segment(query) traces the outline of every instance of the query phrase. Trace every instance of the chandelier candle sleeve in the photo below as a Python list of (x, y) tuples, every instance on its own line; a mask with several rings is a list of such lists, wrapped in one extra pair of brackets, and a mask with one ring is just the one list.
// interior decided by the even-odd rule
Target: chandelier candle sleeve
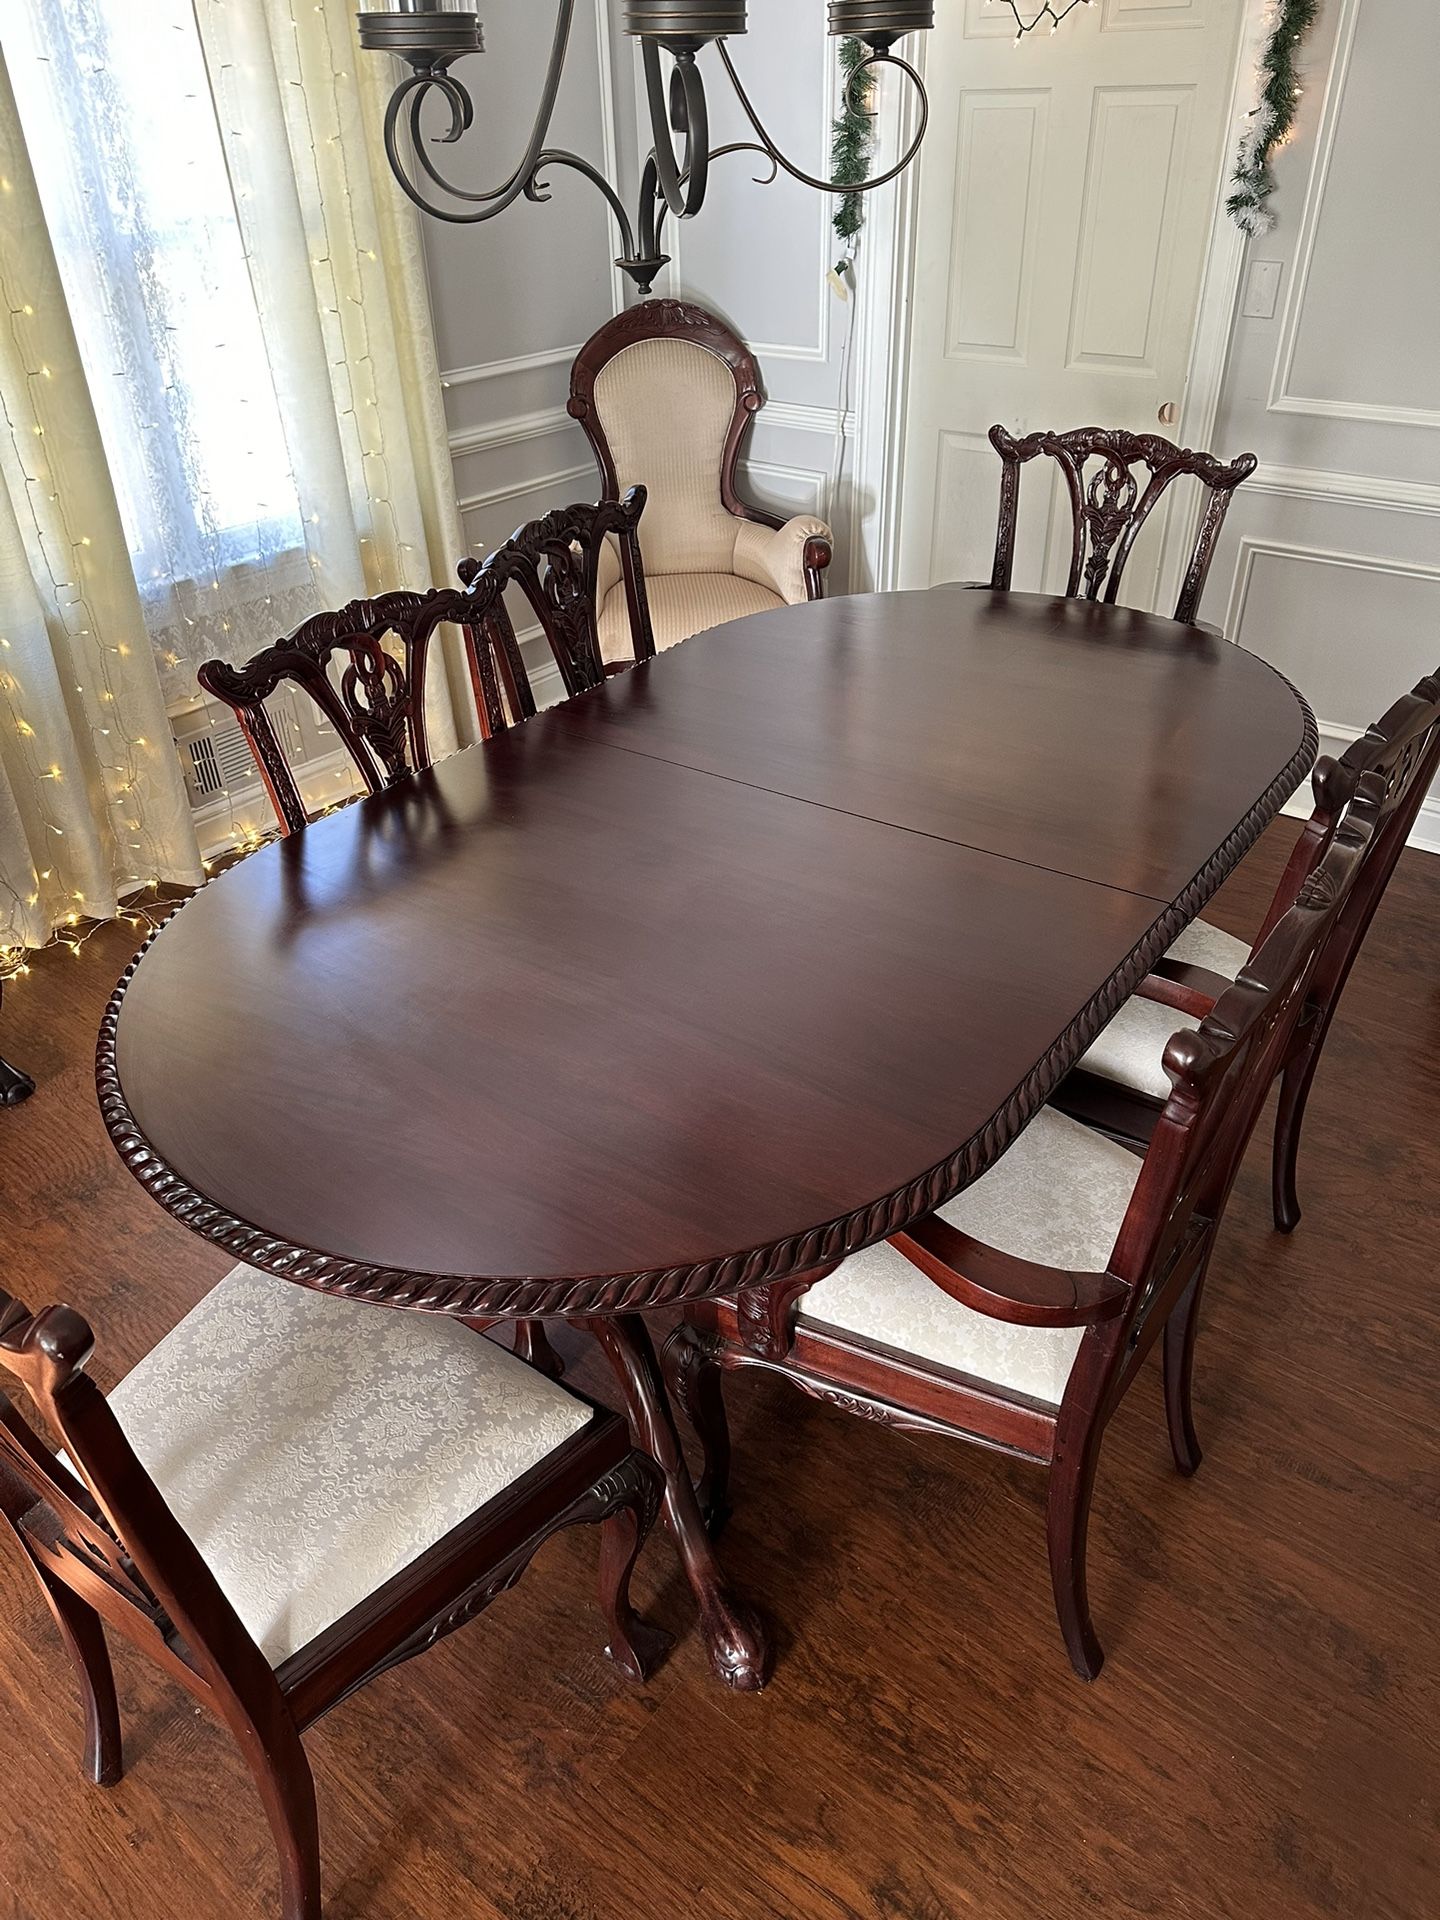
[(445, 4), (447, 0), (434, 0), (434, 4), (420, 4), (420, 0), (396, 0), (396, 4), (383, 10), (361, 11), (358, 17), (360, 46), (368, 50), (394, 53), (409, 62), (417, 72), (443, 72), (455, 58), (484, 51), (483, 29), (477, 14), (467, 6)]
[(747, 0), (625, 0), (625, 30), (633, 36), (654, 39), (674, 53), (693, 52), (716, 38), (744, 34), (747, 26)]
[(908, 32), (929, 30), (934, 25), (934, 8), (932, 0), (829, 0), (829, 31), (832, 36), (860, 38), (873, 48), (885, 48)]

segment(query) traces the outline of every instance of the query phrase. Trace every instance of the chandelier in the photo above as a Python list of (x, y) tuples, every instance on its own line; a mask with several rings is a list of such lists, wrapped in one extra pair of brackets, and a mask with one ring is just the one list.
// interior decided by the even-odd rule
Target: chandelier
[[(759, 153), (770, 165), (769, 182), (782, 170), (816, 191), (840, 195), (875, 191), (897, 178), (913, 162), (925, 135), (930, 110), (923, 82), (915, 68), (891, 50), (905, 34), (933, 26), (934, 0), (829, 0), (829, 33), (859, 39), (867, 50), (846, 84), (851, 107), (862, 105), (869, 71), (881, 66), (896, 67), (917, 90), (918, 126), (906, 151), (891, 168), (859, 185), (813, 176), (789, 160), (767, 132), (739, 77), (726, 41), (746, 31), (747, 0), (624, 0), (625, 29), (641, 43), (645, 94), (654, 144), (642, 173), (637, 217), (633, 222), (617, 190), (595, 166), (578, 154), (546, 145), (570, 43), (576, 0), (559, 0), (553, 42), (530, 140), (516, 167), (502, 183), (481, 191), (466, 191), (445, 176), (427, 149), (421, 115), (427, 98), (437, 94), (449, 109), (449, 125), (428, 144), (455, 144), (473, 127), (472, 97), (451, 68), (462, 56), (484, 52), (483, 28), (475, 10), (454, 0), (391, 0), (387, 8), (359, 13), (360, 46), (397, 55), (412, 69), (391, 94), (384, 125), (389, 163), (402, 189), (426, 214), (455, 224), (492, 220), (522, 196), (537, 204), (550, 198), (544, 175), (556, 166), (573, 170), (591, 183), (607, 200), (623, 246), (617, 265), (647, 294), (669, 257), (660, 250), (665, 218), (693, 218), (705, 203), (711, 161), (736, 152)], [(755, 138), (711, 148), (706, 91), (696, 54), (712, 41)]]

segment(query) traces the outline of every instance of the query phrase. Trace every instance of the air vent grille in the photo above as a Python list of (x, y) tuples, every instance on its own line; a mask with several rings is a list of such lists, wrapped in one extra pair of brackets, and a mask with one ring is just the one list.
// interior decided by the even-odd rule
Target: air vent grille
[(245, 788), (254, 784), (257, 778), (255, 766), (242, 730), (234, 722), (220, 723), (191, 737), (184, 745), (190, 761), (194, 794), (197, 799), (209, 798), (229, 788)]
[(190, 740), (187, 744), (193, 789), (197, 797), (206, 797), (221, 792), (224, 784), (211, 738), (208, 733)]
[(216, 761), (226, 786), (237, 787), (253, 783), (258, 777), (258, 770), (243, 732), (237, 724), (216, 726), (211, 736)]

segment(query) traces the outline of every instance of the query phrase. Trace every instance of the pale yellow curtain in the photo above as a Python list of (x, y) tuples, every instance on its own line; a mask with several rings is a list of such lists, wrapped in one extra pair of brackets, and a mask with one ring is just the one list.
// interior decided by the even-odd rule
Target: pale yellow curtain
[(0, 948), (36, 944), (72, 915), (113, 915), (119, 895), (158, 879), (194, 885), (204, 875), (107, 462), (16, 110), (10, 77), (0, 49)]
[[(203, 871), (166, 710), (194, 691), (194, 663), (208, 652), (240, 657), (315, 609), (396, 587), (450, 583), (465, 547), (456, 504), (417, 217), (390, 176), (380, 134), (390, 63), (358, 51), (352, 0), (196, 0), (158, 0), (167, 32), (194, 34), (200, 99), (208, 84), (262, 344), (243, 359), (217, 299), (215, 337), (201, 343), (216, 368), (255, 368), (281, 442), (263, 453), (294, 499), (256, 530), (254, 557), (233, 550), (234, 528), (210, 497), (224, 491), (225, 463), (262, 454), (205, 442), (203, 408), (190, 404), (168, 468), (149, 449), (150, 426), (217, 382), (192, 368), (187, 393), (156, 347), (155, 288), (135, 292), (129, 258), (100, 227), (113, 212), (91, 186), (129, 142), (159, 137), (126, 117), (114, 59), (135, 49), (128, 0), (104, 0), (88, 12), (69, 0), (14, 0), (0, 16), (0, 52), (27, 65), (23, 123), (0, 59), (0, 949), (39, 941), (70, 914), (109, 915), (125, 892), (156, 879), (196, 884)], [(43, 207), (22, 128), (62, 139), (78, 116), (93, 138), (87, 166), (67, 190), (65, 285), (45, 210), (60, 207), (50, 173)], [(431, 685), (431, 744), (442, 753), (475, 735), (463, 664), (453, 643)], [(174, 504), (204, 492), (196, 533)], [(164, 162), (192, 164), (189, 132)], [(213, 213), (218, 194), (207, 184), (201, 210)]]
[[(347, 541), (353, 540), (361, 591), (454, 583), (456, 563), (467, 551), (459, 520), (417, 213), (392, 179), (382, 144), (384, 106), (394, 79), (390, 61), (359, 51), (355, 7), (346, 0), (194, 0), (257, 298), (284, 400), (288, 429), (314, 448), (336, 433), (349, 507), (317, 485), (307, 506), (307, 539), (330, 575), (342, 571)], [(453, 702), (438, 682), (430, 732), (437, 751), (475, 737), (462, 659), (453, 646), (446, 657)], [(291, 448), (297, 478), (322, 469)]]

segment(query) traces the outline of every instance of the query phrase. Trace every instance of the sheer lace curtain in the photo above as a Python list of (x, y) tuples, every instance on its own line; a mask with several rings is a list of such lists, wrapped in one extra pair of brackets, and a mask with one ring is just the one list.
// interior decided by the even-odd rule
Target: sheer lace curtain
[[(110, 914), (125, 891), (154, 879), (196, 884), (203, 872), (167, 714), (195, 696), (194, 668), (206, 657), (243, 657), (318, 609), (366, 593), (448, 580), (463, 546), (454, 497), (416, 220), (389, 178), (378, 136), (384, 66), (358, 57), (349, 0), (7, 0), (0, 23), (0, 738), (0, 945), (35, 944), (69, 913)], [(445, 676), (434, 676), (432, 737), (441, 752), (456, 743)]]

